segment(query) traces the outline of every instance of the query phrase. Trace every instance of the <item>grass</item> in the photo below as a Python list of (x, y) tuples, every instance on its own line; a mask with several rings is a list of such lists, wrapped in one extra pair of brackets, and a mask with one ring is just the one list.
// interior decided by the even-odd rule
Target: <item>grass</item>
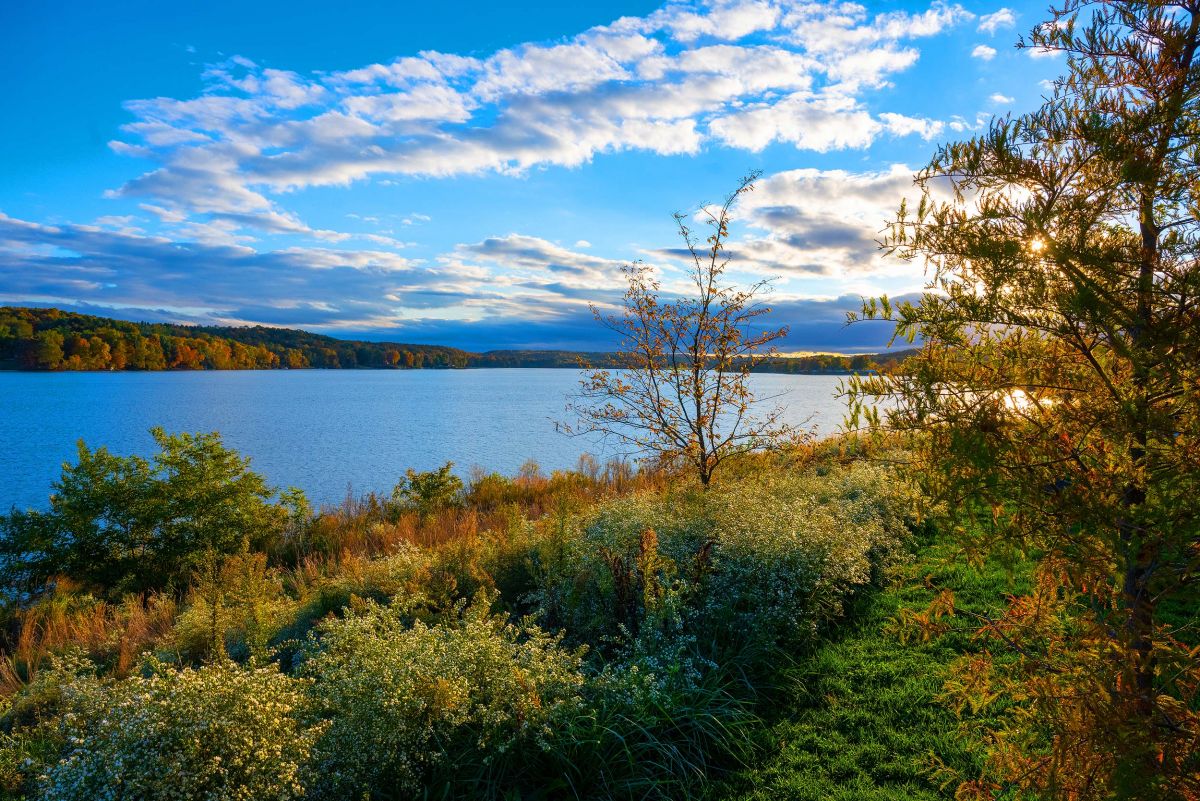
[(894, 623), (902, 608), (921, 610), (942, 587), (955, 591), (957, 606), (979, 612), (999, 609), (1006, 595), (1027, 590), (1027, 564), (1010, 570), (993, 562), (979, 569), (965, 565), (944, 542), (923, 542), (901, 578), (889, 588), (860, 598), (850, 616), (809, 654), (799, 655), (762, 734), (765, 758), (714, 783), (706, 797), (712, 801), (780, 801), (918, 801), (954, 798), (955, 784), (935, 775), (937, 761), (967, 777), (977, 774), (982, 754), (982, 746), (963, 735), (953, 710), (938, 701), (952, 661), (977, 649), (968, 620), (960, 620), (953, 631), (930, 641), (902, 638)]

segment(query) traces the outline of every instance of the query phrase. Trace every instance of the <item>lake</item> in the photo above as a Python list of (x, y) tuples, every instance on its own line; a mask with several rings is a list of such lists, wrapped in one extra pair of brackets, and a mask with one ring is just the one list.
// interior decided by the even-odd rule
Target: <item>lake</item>
[[(473, 465), (512, 475), (530, 457), (547, 470), (572, 467), (586, 451), (603, 460), (621, 454), (597, 441), (558, 434), (553, 421), (563, 419), (568, 395), (577, 388), (580, 372), (566, 369), (477, 369), (469, 370), (363, 371), (346, 370), (68, 373), (0, 372), (0, 509), (43, 506), (64, 461), (74, 461), (77, 439), (122, 454), (155, 452), (149, 429), (159, 425), (172, 432), (220, 431), (226, 444), (251, 458), (253, 468), (279, 487), (298, 486), (316, 503), (337, 503), (349, 492), (388, 491), (407, 467), (428, 471), (452, 460), (463, 475)], [(759, 397), (779, 395), (789, 423), (802, 424), (808, 417), (821, 434), (833, 433), (841, 422), (846, 406), (835, 395), (840, 376), (758, 374), (751, 379)]]

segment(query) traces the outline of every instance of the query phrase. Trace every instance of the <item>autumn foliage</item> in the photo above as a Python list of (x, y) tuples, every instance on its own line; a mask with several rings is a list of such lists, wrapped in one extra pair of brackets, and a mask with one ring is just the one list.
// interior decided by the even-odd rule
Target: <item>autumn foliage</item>
[[(932, 494), (945, 500), (965, 555), (1022, 554), (1040, 561), (1033, 593), (1014, 597), (1004, 614), (973, 621), (992, 651), (964, 669), (953, 690), (969, 708), (1008, 704), (1002, 723), (991, 729), (990, 763), (981, 777), (966, 777), (960, 796), (990, 798), (1015, 791), (1025, 798), (1200, 798), (1200, 641), (1195, 631), (1200, 563), (1200, 286), (1196, 138), (1200, 130), (1200, 7), (1192, 3), (1069, 2), (1033, 32), (1028, 45), (1067, 54), (1068, 70), (1040, 110), (998, 121), (974, 140), (943, 146), (917, 178), (920, 204), (902, 207), (887, 236), (890, 249), (929, 267), (929, 292), (918, 302), (894, 306), (885, 298), (866, 303), (863, 316), (895, 320), (898, 334), (924, 343), (899, 373), (853, 380), (861, 420), (909, 434), (919, 461), (911, 467)], [(946, 599), (919, 623), (928, 625), (954, 606)], [(868, 402), (881, 396), (896, 404), (880, 414)]]

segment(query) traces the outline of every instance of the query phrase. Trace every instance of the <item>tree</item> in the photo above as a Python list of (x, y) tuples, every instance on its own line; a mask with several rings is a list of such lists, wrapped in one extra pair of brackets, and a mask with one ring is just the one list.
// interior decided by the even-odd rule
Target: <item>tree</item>
[(449, 462), (434, 471), (419, 472), (409, 468), (393, 490), (392, 503), (397, 510), (415, 510), (423, 520), (435, 512), (461, 504), (464, 485), (460, 478), (453, 473), (453, 462)]
[(34, 339), (33, 360), (37, 366), (49, 369), (57, 369), (61, 364), (64, 358), (64, 337), (61, 332), (49, 330), (37, 334)]
[[(986, 798), (1011, 785), (1040, 797), (1197, 798), (1200, 790), (1197, 638), (1194, 631), (1200, 569), (1200, 242), (1198, 140), (1200, 129), (1200, 2), (1066, 2), (1021, 45), (1067, 53), (1067, 70), (1041, 108), (1024, 116), (995, 120), (984, 136), (942, 147), (915, 180), (923, 195), (914, 213), (904, 205), (886, 235), (885, 247), (928, 265), (930, 291), (917, 303), (866, 302), (862, 317), (895, 320), (897, 334), (924, 344), (897, 374), (854, 378), (851, 395), (870, 422), (916, 435), (917, 473), (951, 509), (983, 512), (965, 527), (964, 542), (975, 554), (1015, 548), (1039, 559), (1036, 587), (999, 618), (982, 620), (983, 631), (1017, 660), (1010, 670), (985, 657), (960, 684), (981, 699), (998, 692), (1021, 698), (994, 739), (989, 772), (964, 788)], [(883, 395), (897, 404), (884, 414), (871, 411), (866, 402)]]
[(686, 462), (705, 487), (719, 466), (729, 459), (754, 450), (773, 447), (795, 433), (781, 422), (782, 408), (774, 407), (757, 414), (761, 406), (749, 387), (749, 375), (755, 364), (776, 354), (770, 343), (787, 334), (787, 328), (761, 329), (759, 319), (771, 311), (757, 300), (770, 287), (767, 279), (739, 289), (727, 276), (729, 260), (725, 253), (732, 210), (740, 196), (753, 190), (758, 172), (743, 179), (719, 207), (701, 209), (712, 231), (702, 244), (687, 222), (689, 216), (679, 212), (673, 216), (690, 258), (688, 277), (692, 295), (669, 300), (662, 297), (660, 283), (649, 266), (636, 262), (623, 268), (628, 285), (620, 315), (606, 315), (593, 305), (593, 316), (620, 337), (619, 351), (614, 355), (618, 370), (593, 370), (582, 380), (580, 393), (567, 409), (578, 417), (578, 423), (559, 427), (569, 433), (586, 433), (612, 437), (639, 455)]
[(247, 543), (260, 548), (286, 525), (285, 509), (268, 502), (273, 493), (261, 476), (249, 470), (247, 460), (223, 446), (217, 433), (168, 435), (160, 428), (151, 431), (161, 451), (151, 459), (113, 455), (105, 447), (93, 451), (80, 441), (78, 463), (64, 466), (47, 511), (16, 511), (0, 516), (0, 573), (7, 588), (36, 594), (55, 576), (65, 576), (110, 597), (172, 586), (182, 589), (198, 567), (220, 556), (237, 552)]

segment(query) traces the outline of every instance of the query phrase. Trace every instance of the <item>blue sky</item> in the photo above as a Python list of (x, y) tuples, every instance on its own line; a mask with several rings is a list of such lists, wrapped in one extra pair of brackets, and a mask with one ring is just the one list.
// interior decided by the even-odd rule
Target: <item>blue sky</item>
[(0, 303), (55, 306), (130, 319), (295, 326), (340, 336), (447, 344), (478, 350), (502, 347), (611, 347), (587, 307), (619, 300), (621, 264), (639, 258), (654, 266), (668, 290), (681, 284), (671, 212), (718, 200), (751, 168), (764, 173), (757, 190), (741, 205), (730, 251), (737, 280), (775, 277), (775, 321), (792, 329), (783, 350), (875, 351), (887, 339), (880, 327), (844, 327), (841, 320), (861, 295), (916, 292), (923, 284), (922, 267), (882, 257), (873, 241), (938, 143), (968, 137), (995, 115), (1032, 109), (1064, 66), (1061, 59), (1014, 48), (1017, 38), (1045, 17), (1042, 4), (773, 1), (434, 4), (289, 2), (4, 4), (0, 12), (0, 64), (5, 121), (0, 133)]

